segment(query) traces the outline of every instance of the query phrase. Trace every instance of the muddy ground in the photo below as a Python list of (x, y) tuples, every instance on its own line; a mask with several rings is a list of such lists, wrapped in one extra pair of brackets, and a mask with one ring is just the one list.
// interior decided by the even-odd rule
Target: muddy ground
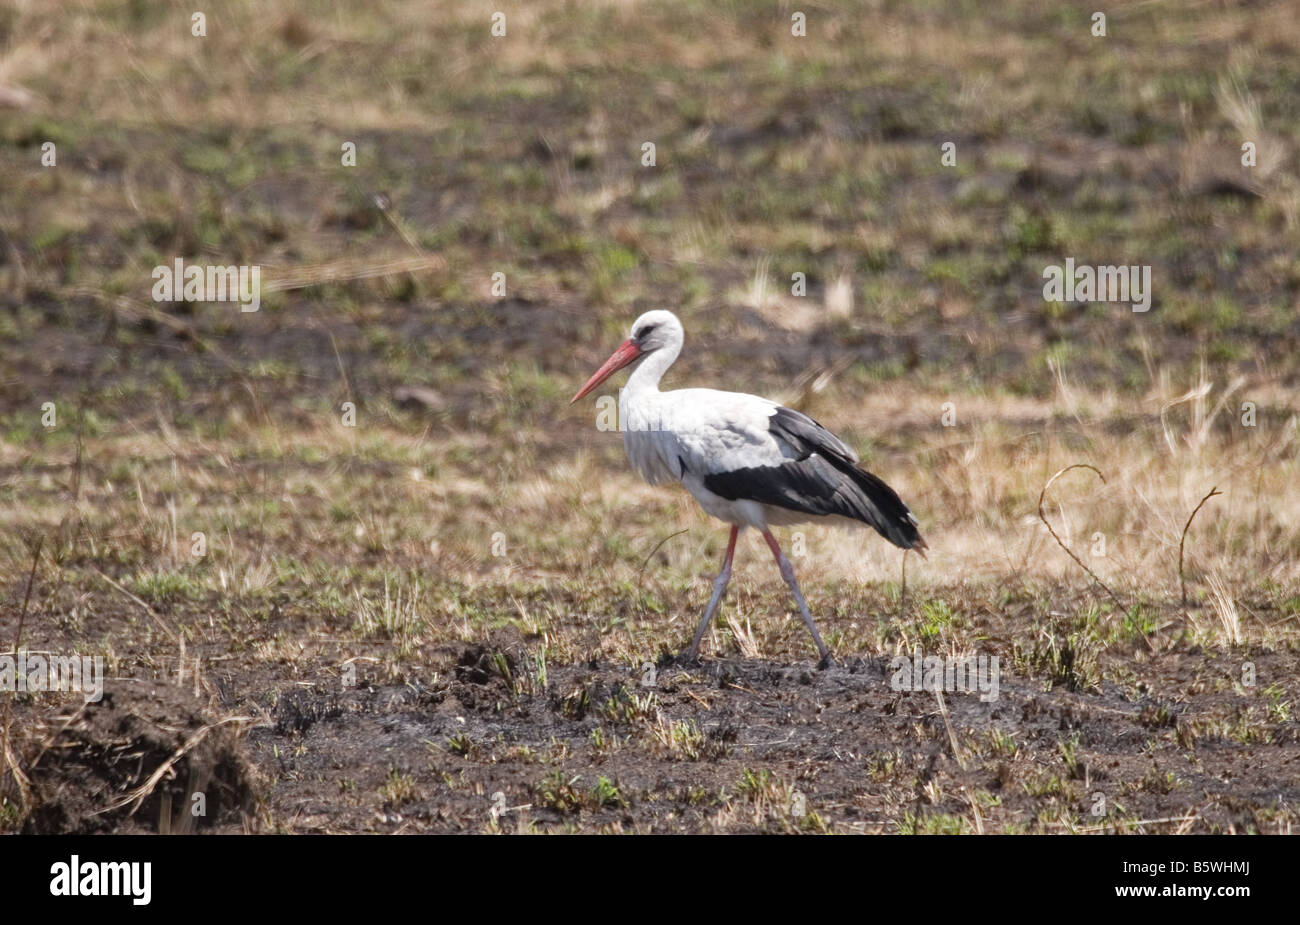
[[(669, 658), (635, 669), (602, 661), (546, 668), (545, 686), (531, 664), (528, 643), (496, 641), (438, 652), (430, 679), (400, 684), (367, 683), (365, 667), (322, 683), (299, 681), (262, 711), (242, 672), (216, 668), (205, 682), (217, 694), (209, 704), (173, 683), (115, 682), (102, 703), (64, 712), (75, 721), (50, 727), (50, 745), (38, 765), (28, 832), (222, 831), (443, 833), (604, 831), (617, 832), (1238, 832), (1278, 830), (1300, 798), (1300, 729), (1294, 721), (1260, 722), (1248, 691), (1232, 683), (1242, 663), (1198, 652), (1170, 653), (1144, 663), (1137, 698), (1108, 681), (1088, 692), (1002, 672), (995, 701), (983, 702), (979, 694), (893, 691), (888, 658), (839, 658), (831, 668), (730, 657), (682, 667)], [(1268, 675), (1295, 673), (1297, 658), (1257, 652), (1255, 669)], [(180, 749), (185, 757), (135, 804), (119, 805)], [(207, 794), (208, 814), (185, 819), (195, 791)], [(186, 749), (204, 726), (211, 738)], [(1234, 721), (1252, 729), (1244, 743)]]
[[(460, 656), (454, 680), (415, 688), (366, 688), (343, 694), (308, 690), (280, 701), (276, 727), (254, 730), (249, 747), (261, 763), (278, 745), (276, 809), (297, 830), (482, 831), (491, 827), (492, 796), (500, 791), (511, 810), (499, 823), (503, 828), (557, 830), (575, 826), (654, 832), (830, 830), (880, 832), (911, 830), (897, 815), (901, 804), (917, 819), (944, 813), (953, 829), (975, 831), (982, 824), (1065, 831), (1056, 808), (1048, 809), (1022, 785), (1057, 791), (1062, 805), (1083, 816), (1083, 826), (1106, 831), (1107, 815), (1158, 821), (1135, 825), (1137, 831), (1234, 831), (1259, 827), (1258, 810), (1300, 801), (1300, 731), (1292, 723), (1274, 743), (1244, 745), (1213, 737), (1182, 749), (1176, 732), (1196, 717), (1234, 708), (1234, 693), (1199, 693), (1174, 703), (1155, 694), (1133, 702), (1109, 683), (1098, 693), (1072, 692), (1013, 677), (1003, 679), (996, 702), (982, 703), (978, 693), (946, 695), (947, 723), (935, 694), (892, 691), (888, 659), (843, 659), (832, 669), (740, 659), (711, 662), (698, 669), (661, 668), (650, 686), (648, 672), (597, 663), (551, 669), (546, 692), (516, 694), (497, 670), (464, 669), (473, 648)], [(1169, 696), (1230, 669), (1211, 660), (1173, 656), (1152, 667), (1150, 688)], [(649, 748), (594, 746), (592, 732), (601, 728), (608, 740), (644, 737), (651, 723), (693, 723), (702, 737), (693, 753), (682, 754), (654, 739)], [(395, 771), (414, 778), (411, 798), (382, 803), (346, 795), (345, 780), (364, 795)], [(963, 743), (1002, 730), (1018, 743), (1013, 756), (953, 752), (948, 725)], [(616, 786), (622, 805), (603, 805), (593, 791), (602, 777)], [(1077, 762), (1061, 775), (1062, 742), (1077, 741)], [(628, 705), (652, 695), (652, 720)], [(784, 785), (749, 783), (755, 768)], [(1168, 780), (1168, 792), (1139, 786), (1144, 779)], [(979, 794), (992, 795), (998, 805), (973, 808)], [(467, 754), (457, 754), (447, 742), (468, 742)]]

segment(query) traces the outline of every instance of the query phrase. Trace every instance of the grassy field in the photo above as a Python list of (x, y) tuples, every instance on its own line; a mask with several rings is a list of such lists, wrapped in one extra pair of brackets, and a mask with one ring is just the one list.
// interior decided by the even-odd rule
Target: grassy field
[[(1290, 832), (1300, 819), (1300, 319), (1300, 24), (1290, 3), (1145, 3), (1107, 8), (1106, 36), (1092, 35), (1094, 4), (615, 2), (456, 3), (215, 0), (195, 37), (191, 3), (15, 1), (0, 9), (0, 649), (102, 656), (106, 697), (0, 692), (0, 831), (546, 832)], [(706, 601), (727, 533), (679, 489), (643, 486), (592, 404), (567, 401), (642, 311), (665, 306), (681, 315), (688, 343), (667, 383), (766, 393), (838, 431), (918, 514), (931, 554), (905, 560), (874, 533), (813, 526), (781, 531), (836, 665), (819, 673), (810, 641), (761, 541), (743, 538), (728, 598), (698, 668), (674, 665)], [(1151, 308), (1045, 302), (1043, 269), (1065, 262), (1151, 266)], [(261, 307), (152, 300), (153, 270), (175, 262), (262, 267)], [(912, 653), (1000, 657), (1000, 697), (894, 691), (890, 659)], [(184, 813), (196, 792), (209, 800), (206, 816)]]

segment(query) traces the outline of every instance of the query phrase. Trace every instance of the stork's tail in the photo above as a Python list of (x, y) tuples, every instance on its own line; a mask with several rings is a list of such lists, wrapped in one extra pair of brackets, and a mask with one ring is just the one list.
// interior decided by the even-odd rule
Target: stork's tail
[(850, 477), (855, 485), (865, 497), (857, 518), (875, 528), (882, 536), (900, 548), (916, 550), (924, 559), (928, 545), (919, 532), (919, 522), (907, 506), (893, 489), (877, 476), (857, 466), (847, 462), (833, 461), (839, 470)]

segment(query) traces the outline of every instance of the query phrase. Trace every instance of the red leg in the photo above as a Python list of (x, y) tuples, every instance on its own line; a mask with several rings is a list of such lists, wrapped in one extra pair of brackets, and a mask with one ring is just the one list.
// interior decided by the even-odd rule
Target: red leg
[(776, 539), (769, 529), (763, 528), (763, 535), (773, 554), (783, 578), (789, 586), (798, 605), (803, 619), (813, 637), (820, 656), (822, 665), (827, 666), (830, 662), (830, 652), (822, 640), (814, 623), (810, 612), (799, 587), (792, 566), (784, 555)]
[(731, 529), (722, 569), (714, 581), (713, 593), (699, 625), (690, 648), (686, 654), (686, 661), (695, 661), (699, 646), (706, 631), (709, 626), (729, 581), (736, 543), (741, 528), (734, 525)]

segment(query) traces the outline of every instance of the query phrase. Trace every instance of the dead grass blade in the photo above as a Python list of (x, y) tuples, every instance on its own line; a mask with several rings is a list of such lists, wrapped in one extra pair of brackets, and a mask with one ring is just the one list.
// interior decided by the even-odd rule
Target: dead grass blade
[(240, 722), (252, 722), (252, 717), (234, 716), (203, 726), (191, 736), (165, 761), (159, 766), (143, 784), (129, 792), (118, 801), (104, 808), (94, 811), (91, 815), (99, 815), (113, 811), (129, 804), (133, 804), (130, 811), (135, 812), (143, 801), (153, 792), (157, 785), (177, 762), (200, 744), (210, 731), (228, 724)]
[(288, 269), (280, 276), (263, 282), (261, 289), (265, 293), (302, 289), (325, 284), (377, 278), (408, 273), (439, 271), (446, 268), (446, 261), (441, 256), (429, 254), (395, 259), (379, 262), (363, 262), (352, 260), (344, 260), (323, 264), (303, 266)]
[(754, 636), (750, 622), (747, 616), (743, 626), (735, 616), (727, 614), (726, 621), (738, 645), (743, 656), (747, 658), (757, 658), (761, 657), (760, 649)]
[(965, 753), (958, 741), (950, 721), (949, 711), (944, 700), (942, 690), (936, 687), (935, 692), (941, 716), (945, 726), (954, 758), (963, 772), (968, 769), (968, 765)]
[(158, 613), (146, 602), (134, 594), (110, 577), (95, 567), (93, 571), (114, 588), (141, 607), (151, 616), (172, 642), (179, 642), (179, 637), (166, 623)]
[(1211, 594), (1211, 603), (1219, 619), (1228, 640), (1233, 646), (1241, 644), (1240, 616), (1235, 602), (1226, 584), (1217, 572), (1209, 575), (1207, 579)]

